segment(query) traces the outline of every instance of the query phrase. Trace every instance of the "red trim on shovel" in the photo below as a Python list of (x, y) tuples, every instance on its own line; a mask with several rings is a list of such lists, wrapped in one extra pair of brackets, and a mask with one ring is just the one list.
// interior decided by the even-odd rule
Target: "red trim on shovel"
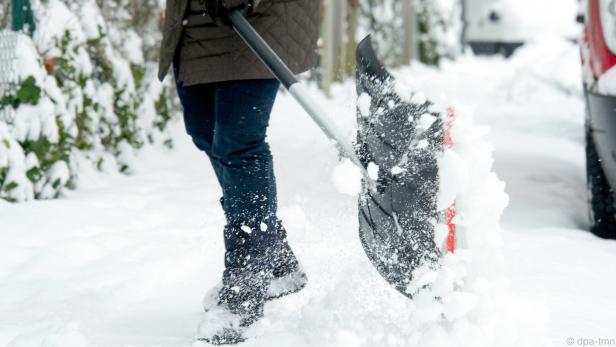
[(456, 215), (456, 209), (455, 204), (447, 209), (445, 213), (446, 217), (447, 224), (449, 231), (447, 239), (447, 252), (454, 253), (456, 249), (456, 226), (453, 221)]
[[(456, 202), (445, 211), (445, 219), (447, 224), (448, 230), (448, 235), (446, 243), (446, 251), (450, 253), (454, 253), (456, 249), (456, 225), (454, 221), (456, 214)], [(447, 148), (452, 148), (454, 143), (451, 134), (451, 130), (453, 126), (453, 122), (455, 121), (456, 114), (454, 108), (449, 108), (447, 111), (447, 116), (445, 121), (444, 130), (444, 143)]]

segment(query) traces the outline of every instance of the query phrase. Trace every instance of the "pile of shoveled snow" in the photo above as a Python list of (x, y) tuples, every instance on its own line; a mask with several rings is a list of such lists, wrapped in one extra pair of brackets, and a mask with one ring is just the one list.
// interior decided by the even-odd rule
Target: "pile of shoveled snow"
[[(471, 111), (462, 104), (456, 104), (441, 94), (437, 94), (414, 81), (411, 70), (397, 74), (398, 83), (407, 85), (409, 90), (420, 90), (428, 95), (428, 99), (435, 102), (443, 118), (447, 117), (449, 107), (456, 111), (451, 130), (453, 145), (445, 149), (439, 160), (440, 189), (439, 208), (444, 210), (455, 203), (456, 216), (453, 222), (457, 228), (457, 248), (455, 252), (446, 254), (438, 270), (417, 269), (417, 285), (431, 284), (431, 290), (423, 291), (414, 300), (418, 309), (416, 316), (417, 341), (421, 341), (421, 345), (436, 346), (446, 345), (461, 346), (526, 346), (543, 345), (543, 317), (509, 290), (503, 254), (501, 217), (508, 203), (505, 185), (493, 171), (493, 148), (486, 138), (490, 129), (475, 124)], [(448, 229), (446, 225), (440, 225), (442, 232), (436, 234), (437, 244), (444, 244)], [(433, 297), (440, 297), (443, 301), (435, 301)], [(535, 312), (534, 316), (528, 312)]]
[[(485, 139), (488, 129), (474, 124), (471, 114), (461, 106), (457, 106), (452, 131), (453, 147), (445, 149), (439, 161), (441, 188), (439, 206), (444, 209), (455, 202), (457, 213), (454, 222), (457, 228), (457, 251), (453, 254), (446, 254), (438, 270), (417, 269), (417, 285), (431, 284), (431, 290), (421, 292), (414, 300), (417, 308), (415, 329), (417, 341), (421, 341), (420, 345), (437, 346), (443, 345), (464, 346), (525, 346), (542, 345), (540, 328), (542, 324), (529, 323), (528, 311), (508, 290), (504, 264), (500, 220), (502, 214), (508, 203), (508, 198), (504, 191), (505, 186), (492, 170), (493, 160), (492, 147)], [(444, 244), (448, 228), (443, 224), (440, 228), (444, 231), (437, 235), (437, 244)], [(440, 114), (447, 115), (446, 109), (442, 109)], [(443, 301), (435, 301), (433, 297), (440, 297)]]

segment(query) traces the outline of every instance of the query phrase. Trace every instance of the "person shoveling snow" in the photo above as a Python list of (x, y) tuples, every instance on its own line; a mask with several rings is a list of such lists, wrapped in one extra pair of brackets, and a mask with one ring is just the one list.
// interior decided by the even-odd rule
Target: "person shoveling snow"
[[(224, 231), (225, 249), (225, 268), (220, 285), (207, 294), (204, 303), (206, 312), (198, 338), (216, 344), (235, 343), (243, 340), (241, 332), (263, 316), (265, 301), (301, 290), (306, 284), (307, 279), (287, 241), (286, 232), (277, 215), (277, 197), (272, 155), (266, 140), (266, 133), (271, 112), (280, 84), (230, 29), (226, 14), (231, 10), (241, 10), (244, 15), (256, 19), (252, 22), (270, 42), (275, 42), (283, 60), (291, 65), (294, 73), (308, 71), (316, 62), (316, 45), (319, 29), (319, 2), (310, 0), (296, 0), (285, 2), (266, 1), (260, 6), (260, 0), (208, 1), (168, 0), (160, 67), (160, 79), (164, 77), (172, 64), (179, 96), (183, 106), (186, 129), (196, 146), (209, 157), (223, 193), (221, 201), (227, 221)], [(297, 47), (293, 50), (284, 49), (289, 46)]]
[[(222, 284), (209, 291), (204, 300), (205, 311), (197, 339), (214, 344), (231, 344), (245, 341), (245, 331), (264, 316), (264, 305), (269, 300), (299, 291), (307, 284), (307, 278), (288, 243), (285, 230), (276, 213), (276, 187), (270, 150), (265, 140), (269, 117), (280, 83), (298, 101), (326, 135), (335, 142), (342, 155), (355, 165), (363, 181), (359, 201), (360, 238), (369, 259), (383, 277), (401, 293), (417, 302), (438, 303), (425, 317), (462, 318), (475, 307), (478, 301), (475, 295), (463, 292), (464, 268), (471, 258), (464, 252), (456, 253), (456, 201), (461, 185), (460, 175), (442, 175), (440, 171), (465, 171), (456, 152), (445, 150), (453, 145), (452, 131), (453, 111), (441, 110), (419, 93), (413, 93), (392, 78), (375, 57), (368, 38), (358, 47), (358, 131), (357, 146), (352, 145), (324, 112), (313, 101), (294, 74), (310, 69), (314, 62), (319, 23), (319, 2), (305, 0), (284, 1), (216, 0), (202, 2), (168, 1), (167, 22), (162, 48), (160, 78), (164, 77), (169, 66), (173, 66), (187, 130), (196, 146), (208, 155), (223, 192), (221, 202), (227, 221), (224, 231), (226, 254)], [(292, 51), (285, 48), (291, 45), (303, 48)], [(276, 17), (273, 26), (267, 18)]]

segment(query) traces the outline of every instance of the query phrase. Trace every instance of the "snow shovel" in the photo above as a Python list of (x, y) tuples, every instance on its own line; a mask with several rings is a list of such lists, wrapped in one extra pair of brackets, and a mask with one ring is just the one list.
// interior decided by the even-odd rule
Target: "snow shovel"
[[(422, 289), (429, 286), (429, 281), (422, 283), (413, 282), (415, 269), (435, 270), (444, 251), (455, 251), (455, 206), (448, 209), (444, 216), (438, 209), (439, 177), (438, 156), (451, 141), (448, 131), (450, 124), (445, 124), (439, 113), (433, 110), (433, 104), (420, 94), (400, 95), (394, 78), (383, 66), (377, 58), (369, 36), (358, 44), (356, 55), (357, 65), (357, 91), (361, 105), (358, 109), (358, 154), (363, 165), (376, 165), (379, 169), (377, 192), (365, 191), (359, 202), (359, 221), (361, 242), (368, 256), (381, 275), (399, 291), (410, 298)], [(438, 223), (448, 226), (449, 232), (445, 245), (437, 245), (434, 237)], [(369, 100), (369, 104), (361, 100)], [(453, 117), (453, 111), (448, 116)]]
[[(358, 116), (359, 128), (357, 139), (358, 150), (352, 144), (309, 95), (304, 86), (238, 10), (229, 13), (229, 19), (235, 31), (306, 111), (326, 135), (336, 143), (342, 155), (350, 159), (362, 172), (364, 188), (359, 200), (359, 214), (360, 238), (368, 257), (381, 275), (401, 293), (411, 298), (419, 288), (412, 287), (413, 271), (421, 267), (436, 267), (442, 251), (434, 242), (434, 234), (439, 215), (436, 210), (438, 186), (438, 170), (436, 154), (443, 146), (442, 122), (437, 114), (430, 113), (430, 103), (414, 104), (403, 100), (394, 91), (395, 81), (375, 57), (369, 37), (360, 44), (357, 51), (358, 68), (357, 77), (357, 90), (359, 95), (366, 93), (370, 100), (370, 114)], [(379, 174), (377, 182), (370, 178), (367, 171), (368, 165), (377, 165)], [(424, 129), (418, 126), (422, 117), (433, 117), (434, 122)]]

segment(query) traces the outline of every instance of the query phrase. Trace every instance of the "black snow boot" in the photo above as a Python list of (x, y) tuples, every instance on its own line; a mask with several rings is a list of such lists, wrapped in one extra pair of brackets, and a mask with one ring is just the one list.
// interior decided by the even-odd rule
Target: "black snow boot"
[(244, 341), (243, 332), (263, 316), (263, 310), (270, 284), (273, 277), (271, 265), (274, 252), (273, 247), (262, 247), (263, 239), (242, 233), (241, 228), (225, 227), (226, 241), (225, 268), (222, 283), (208, 293), (204, 300), (204, 306), (205, 312), (196, 339), (217, 345), (228, 344), (234, 344)]
[(306, 286), (308, 280), (288, 242), (287, 233), (279, 220), (277, 223), (277, 231), (280, 238), (277, 246), (277, 250), (274, 255), (273, 268), (273, 278), (270, 284), (267, 295), (266, 300), (270, 300), (278, 298), (298, 292)]
[[(272, 273), (265, 294), (265, 301), (276, 299), (298, 292), (306, 286), (308, 279), (290, 246), (287, 239), (287, 233), (279, 220), (276, 225), (279, 237), (274, 252), (270, 253), (271, 258), (265, 266)], [(220, 283), (207, 292), (203, 300), (203, 306), (206, 313), (219, 305), (219, 296), (224, 287), (224, 283)]]
[(263, 311), (268, 283), (271, 279), (267, 274), (261, 271), (256, 271), (245, 269), (231, 269), (225, 270), (222, 286), (218, 288), (216, 303), (209, 306), (203, 316), (197, 339), (216, 345), (235, 344), (245, 341), (243, 334), (244, 330), (263, 317)]

